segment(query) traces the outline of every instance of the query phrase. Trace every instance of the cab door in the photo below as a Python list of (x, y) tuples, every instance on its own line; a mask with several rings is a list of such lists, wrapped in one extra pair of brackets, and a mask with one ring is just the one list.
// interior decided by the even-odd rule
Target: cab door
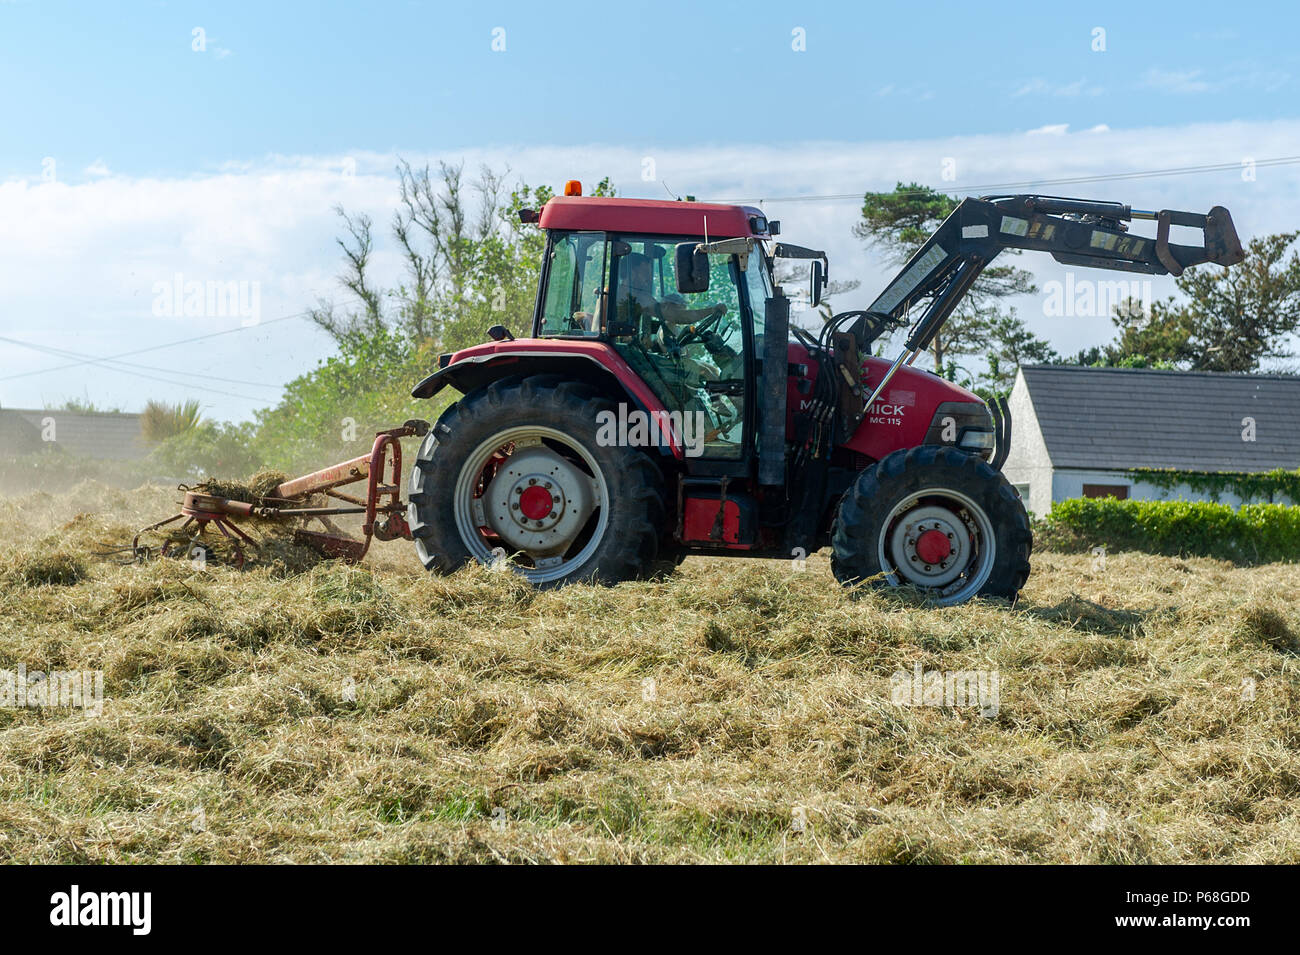
[(747, 409), (750, 399), (746, 373), (747, 363), (752, 361), (752, 343), (746, 329), (746, 311), (742, 285), (744, 279), (735, 256), (710, 256), (710, 279), (707, 291), (684, 294), (678, 291), (675, 272), (675, 247), (687, 238), (620, 235), (611, 240), (611, 286), (614, 290), (607, 329), (615, 348), (641, 376), (680, 423), (688, 458), (723, 461), (743, 461), (751, 439)]

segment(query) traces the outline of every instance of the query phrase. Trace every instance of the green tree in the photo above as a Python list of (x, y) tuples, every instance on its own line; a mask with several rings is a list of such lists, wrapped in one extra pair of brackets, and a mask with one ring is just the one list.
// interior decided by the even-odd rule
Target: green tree
[(1170, 297), (1145, 309), (1131, 300), (1117, 308), (1113, 320), (1118, 330), (1116, 341), (1107, 351), (1114, 362), (1135, 356), (1193, 370), (1256, 372), (1265, 360), (1295, 357), (1286, 347), (1286, 338), (1300, 330), (1300, 256), (1292, 247), (1300, 233), (1290, 232), (1259, 237), (1248, 242), (1244, 261), (1232, 267), (1202, 266), (1187, 271), (1175, 281), (1185, 300)]
[(338, 354), (329, 358), (310, 371), (287, 383), (279, 405), (255, 412), (256, 426), (252, 446), (260, 463), (294, 473), (313, 470), (329, 462), (348, 459), (368, 451), (377, 430), (394, 427), (411, 418), (435, 419), (446, 402), (446, 392), (436, 402), (411, 398), (410, 389), (437, 365), (431, 344), (412, 345), (400, 331), (384, 327), (369, 336), (349, 335), (340, 341)]
[(995, 311), (984, 318), (986, 339), (988, 347), (984, 355), (987, 370), (978, 382), (978, 390), (987, 397), (1007, 394), (1014, 384), (1017, 371), (1022, 364), (1060, 362), (1059, 356), (1049, 344), (1032, 333), (1012, 307), (1006, 314)]
[(152, 445), (174, 436), (198, 427), (201, 422), (200, 402), (195, 398), (174, 404), (152, 399), (146, 403), (140, 419), (141, 430), (146, 442)]
[[(344, 224), (344, 233), (336, 240), (345, 256), (339, 282), (351, 295), (352, 302), (342, 308), (323, 302), (311, 317), (341, 345), (347, 342), (354, 350), (383, 330), (392, 332), (388, 344), (458, 349), (484, 340), (487, 327), (500, 323), (516, 334), (525, 333), (530, 323), (545, 243), (544, 234), (534, 225), (521, 224), (517, 213), (525, 207), (540, 208), (553, 194), (552, 189), (520, 183), (507, 192), (506, 174), (484, 166), (473, 181), (467, 181), (462, 164), (439, 163), (436, 172), (428, 165), (418, 169), (403, 161), (397, 166), (399, 203), (391, 224), (392, 236), (402, 257), (403, 275), (395, 288), (381, 289), (372, 277), (371, 259), (375, 243), (373, 219), (364, 214), (351, 215), (341, 207), (336, 210)], [(614, 190), (607, 177), (598, 183), (590, 195), (613, 196)]]
[[(883, 252), (890, 261), (900, 266), (908, 260), (962, 200), (916, 183), (900, 183), (890, 192), (869, 192), (865, 194), (861, 217), (854, 227), (854, 235)], [(992, 265), (984, 270), (930, 345), (936, 373), (943, 374), (959, 358), (985, 355), (993, 330), (991, 323), (1005, 317), (996, 304), (1007, 296), (1036, 293), (1030, 272), (1012, 265)]]
[(1165, 369), (1173, 369), (1178, 367), (1167, 359), (1153, 358), (1141, 353), (1123, 354), (1114, 345), (1096, 346), (1081, 350), (1074, 355), (1059, 359), (1053, 363), (1094, 367), (1146, 368)]
[[(806, 290), (809, 282), (809, 265), (789, 259), (777, 259), (773, 276), (775, 284), (786, 288), (786, 294), (800, 301), (800, 290)], [(860, 280), (832, 280), (823, 287), (821, 301), (814, 311), (824, 323), (832, 317), (835, 311), (833, 299), (857, 289), (860, 285)]]
[(192, 479), (208, 476), (235, 477), (253, 473), (262, 465), (254, 446), (254, 426), (250, 423), (231, 424), (202, 420), (192, 427), (165, 438), (150, 450), (149, 463), (164, 474), (172, 477)]
[(1189, 315), (1179, 307), (1172, 297), (1164, 301), (1153, 302), (1148, 305), (1134, 299), (1127, 299), (1115, 308), (1112, 320), (1118, 330), (1115, 342), (1105, 348), (1106, 357), (1111, 366), (1143, 367), (1119, 364), (1128, 359), (1140, 358), (1174, 367), (1193, 362), (1194, 354), (1191, 343), (1192, 329)]

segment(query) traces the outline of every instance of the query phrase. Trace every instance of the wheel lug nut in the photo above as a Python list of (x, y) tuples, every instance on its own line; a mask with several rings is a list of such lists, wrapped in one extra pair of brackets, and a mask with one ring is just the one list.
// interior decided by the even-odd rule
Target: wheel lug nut
[(530, 486), (536, 485), (537, 482), (535, 478), (530, 478), (528, 482)]

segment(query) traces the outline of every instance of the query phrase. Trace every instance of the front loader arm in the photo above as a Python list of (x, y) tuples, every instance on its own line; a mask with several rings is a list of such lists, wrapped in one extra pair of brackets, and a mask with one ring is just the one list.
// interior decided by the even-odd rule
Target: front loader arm
[[(902, 321), (916, 303), (929, 298), (925, 311), (912, 328), (902, 353), (875, 389), (866, 406), (873, 404), (902, 362), (911, 362), (931, 341), (987, 265), (1005, 248), (1044, 251), (1066, 264), (1145, 273), (1180, 275), (1185, 268), (1208, 262), (1230, 267), (1245, 257), (1229, 211), (1218, 205), (1205, 214), (1164, 210), (1157, 212), (1138, 210), (1117, 203), (1027, 195), (964, 199), (906, 264), (867, 311), (894, 324)], [(1169, 242), (1171, 225), (1201, 228), (1204, 238), (1201, 247)], [(1129, 234), (1125, 222), (1137, 218), (1158, 223), (1155, 238)]]

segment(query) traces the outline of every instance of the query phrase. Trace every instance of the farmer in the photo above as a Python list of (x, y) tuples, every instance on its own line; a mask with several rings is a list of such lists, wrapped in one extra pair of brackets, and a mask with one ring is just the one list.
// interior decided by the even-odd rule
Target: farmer
[(653, 260), (649, 255), (633, 252), (624, 257), (627, 279), (621, 300), (626, 302), (638, 327), (642, 345), (648, 351), (683, 359), (699, 379), (715, 380), (721, 377), (739, 377), (742, 373), (737, 352), (726, 344), (722, 336), (716, 333), (717, 323), (686, 346), (701, 343), (718, 368), (714, 368), (696, 358), (682, 355), (679, 339), (695, 331), (694, 326), (711, 318), (721, 320), (728, 310), (726, 304), (720, 303), (700, 308), (688, 308), (681, 295), (672, 294), (659, 301), (654, 295)]

